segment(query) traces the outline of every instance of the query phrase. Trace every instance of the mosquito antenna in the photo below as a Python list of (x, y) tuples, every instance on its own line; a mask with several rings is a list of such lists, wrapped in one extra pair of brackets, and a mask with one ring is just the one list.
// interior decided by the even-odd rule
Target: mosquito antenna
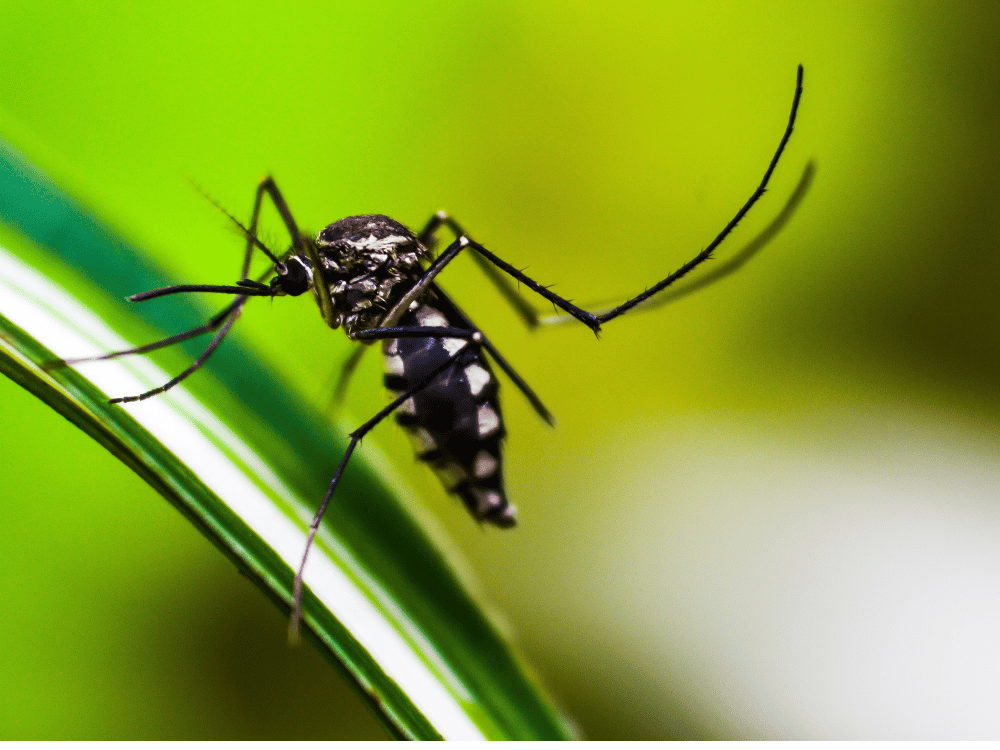
[[(812, 185), (816, 170), (816, 162), (810, 161), (806, 166), (795, 188), (780, 211), (769, 224), (737, 253), (709, 273), (690, 283), (669, 290), (637, 306), (636, 311), (650, 311), (683, 298), (734, 273), (744, 266), (772, 240), (791, 219)], [(562, 312), (541, 317), (540, 324), (544, 326), (560, 325), (574, 322), (575, 318)], [(615, 303), (609, 301), (586, 306), (599, 316), (611, 311)]]
[(357, 446), (368, 432), (398, 408), (408, 399), (428, 386), (439, 375), (458, 359), (459, 351), (449, 356), (428, 374), (402, 393), (373, 417), (350, 433), (350, 441), (324, 496), (310, 524), (305, 547), (293, 584), (291, 608), (291, 615), (288, 632), (288, 641), (290, 645), (297, 645), (300, 641), (300, 626), (303, 617), (302, 608), (302, 598), (304, 578), (304, 570), (319, 527), (325, 512), (347, 464)]
[(241, 222), (231, 214), (199, 185), (189, 178), (188, 178), (193, 187), (218, 210), (226, 216), (241, 232), (252, 244), (261, 250), (271, 261), (277, 265), (281, 263), (280, 259), (253, 233)]

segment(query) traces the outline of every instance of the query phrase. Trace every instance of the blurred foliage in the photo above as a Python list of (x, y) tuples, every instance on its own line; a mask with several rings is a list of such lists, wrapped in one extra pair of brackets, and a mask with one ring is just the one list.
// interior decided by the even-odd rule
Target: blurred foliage
[[(756, 649), (762, 641), (714, 597), (710, 577), (726, 567), (711, 547), (692, 544), (697, 526), (724, 548), (737, 532), (713, 519), (750, 513), (739, 473), (711, 460), (738, 451), (750, 467), (773, 445), (790, 446), (786, 459), (879, 450), (879, 436), (910, 428), (896, 414), (915, 414), (975, 435), (987, 466), (997, 458), (1000, 75), (996, 3), (393, 3), (133, 4), (7, 2), (1, 41), (0, 132), (172, 272), (193, 282), (230, 282), (238, 272), (239, 246), (222, 217), (183, 180), (187, 175), (238, 216), (248, 212), (255, 180), (273, 172), (302, 225), (314, 230), (346, 214), (383, 211), (412, 226), (444, 207), (490, 248), (565, 295), (584, 302), (634, 294), (689, 258), (721, 228), (758, 182), (787, 115), (796, 63), (807, 68), (801, 120), (768, 194), (728, 244), (733, 253), (773, 216), (810, 158), (819, 163), (814, 189), (781, 236), (737, 276), (659, 312), (624, 317), (595, 338), (579, 328), (526, 334), (469, 263), (455, 262), (443, 282), (560, 418), (557, 431), (546, 430), (508, 386), (508, 489), (523, 519), (516, 533), (482, 533), (411, 457), (404, 435), (385, 427), (371, 441), (418, 488), (520, 637), (524, 651), (592, 738), (820, 736), (826, 724), (783, 712), (796, 690), (768, 686), (766, 669), (747, 679), (770, 708), (754, 714), (733, 694), (735, 668), (676, 624), (702, 605)], [(0, 671), (0, 736), (7, 738), (192, 738), (373, 736), (374, 724), (310, 652), (284, 650), (281, 618), (140, 480), (10, 383), (0, 383), (5, 487), (2, 630), (7, 656)], [(301, 398), (324, 404), (344, 350), (343, 338), (324, 329), (308, 299), (250, 307), (238, 332)], [(359, 422), (383, 403), (376, 356), (358, 372), (345, 413)], [(825, 644), (823, 632), (793, 630), (798, 610), (776, 606), (791, 634), (772, 637), (777, 653), (794, 638)], [(791, 521), (761, 527), (763, 549), (781, 547), (799, 528)], [(818, 485), (809, 482), (787, 507), (805, 507)], [(76, 622), (80, 640), (65, 641), (62, 620)], [(283, 240), (272, 216), (269, 238)], [(729, 492), (740, 502), (711, 504)]]

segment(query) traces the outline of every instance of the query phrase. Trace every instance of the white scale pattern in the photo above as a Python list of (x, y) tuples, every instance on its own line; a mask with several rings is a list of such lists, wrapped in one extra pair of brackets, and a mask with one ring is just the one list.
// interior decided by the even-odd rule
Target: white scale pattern
[(480, 479), (485, 479), (492, 475), (497, 469), (499, 465), (497, 459), (485, 450), (480, 450), (477, 454), (474, 460), (473, 470), (476, 477)]
[(483, 404), (478, 407), (477, 413), (479, 437), (486, 437), (492, 434), (498, 430), (500, 426), (500, 420), (495, 410), (488, 404)]
[(501, 506), (504, 502), (497, 491), (473, 487), (472, 491), (477, 503), (477, 511), (479, 515), (484, 515), (491, 509)]
[(474, 363), (465, 368), (465, 374), (469, 384), (471, 393), (474, 397), (479, 395), (491, 379), (489, 372), (478, 364)]
[(397, 355), (395, 356), (385, 356), (385, 362), (386, 372), (392, 375), (403, 376), (405, 371), (402, 357)]

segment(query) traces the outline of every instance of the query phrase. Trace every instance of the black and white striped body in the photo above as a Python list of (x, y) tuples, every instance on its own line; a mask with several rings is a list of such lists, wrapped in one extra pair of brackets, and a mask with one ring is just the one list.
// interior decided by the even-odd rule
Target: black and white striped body
[[(508, 504), (502, 484), (501, 443), (504, 431), (498, 403), (496, 379), (478, 346), (467, 339), (426, 337), (383, 340), (387, 388), (398, 395), (422, 382), (458, 353), (456, 360), (397, 409), (396, 418), (413, 439), (418, 457), (431, 465), (448, 491), (458, 494), (475, 517), (504, 528), (515, 525), (514, 508)], [(320, 232), (315, 242), (334, 312), (331, 327), (343, 326), (349, 336), (360, 330), (377, 328), (388, 311), (415, 285), (424, 271), (419, 261), (429, 259), (428, 251), (408, 228), (385, 215), (359, 215), (338, 220)], [(393, 324), (402, 327), (449, 327), (474, 330), (470, 321), (436, 288)], [(315, 290), (312, 271), (307, 257), (292, 255), (285, 265), (299, 264)]]
[[(498, 402), (498, 383), (486, 359), (473, 343), (464, 339), (427, 337), (392, 339), (383, 342), (387, 388), (398, 395), (417, 384), (457, 354), (456, 359), (428, 385), (402, 404), (396, 412), (397, 422), (407, 430), (414, 444), (418, 457), (431, 465), (448, 491), (458, 495), (475, 517), (502, 527), (515, 525), (514, 508), (507, 501), (502, 482), (502, 439), (505, 433)], [(438, 297), (405, 314), (398, 325), (426, 327), (430, 335), (435, 327), (469, 328), (467, 320), (445, 297)]]

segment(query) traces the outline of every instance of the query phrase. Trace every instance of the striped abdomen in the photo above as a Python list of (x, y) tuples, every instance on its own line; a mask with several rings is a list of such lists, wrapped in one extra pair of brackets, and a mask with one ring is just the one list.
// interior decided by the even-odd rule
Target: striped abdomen
[[(420, 382), (457, 353), (457, 358), (429, 384), (397, 409), (397, 421), (408, 431), (420, 459), (428, 462), (439, 476), (447, 489), (460, 497), (475, 517), (502, 527), (514, 526), (514, 509), (507, 501), (503, 487), (501, 442), (504, 430), (498, 403), (498, 384), (489, 364), (472, 342), (453, 338), (407, 338), (387, 340), (383, 343), (387, 388), (398, 395)], [(467, 327), (457, 313), (450, 318), (438, 307), (448, 308), (447, 301), (440, 300), (435, 308), (425, 303), (402, 318), (397, 325), (427, 327), (431, 336), (435, 327)]]

